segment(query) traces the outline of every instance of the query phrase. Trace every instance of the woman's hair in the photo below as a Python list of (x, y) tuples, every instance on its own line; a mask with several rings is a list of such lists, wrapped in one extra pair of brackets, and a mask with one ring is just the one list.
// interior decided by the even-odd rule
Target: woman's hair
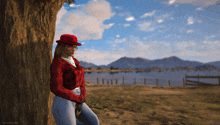
[(66, 44), (57, 44), (56, 48), (55, 49), (54, 55), (54, 59), (58, 57), (62, 57), (60, 56), (63, 55), (65, 51), (65, 48)]

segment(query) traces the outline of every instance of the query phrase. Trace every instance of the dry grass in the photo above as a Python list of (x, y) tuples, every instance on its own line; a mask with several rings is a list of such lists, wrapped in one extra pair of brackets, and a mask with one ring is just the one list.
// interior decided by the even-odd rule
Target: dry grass
[(183, 125), (208, 125), (214, 123), (220, 124), (220, 86), (206, 87), (197, 87), (193, 88), (183, 87), (158, 87), (138, 85), (114, 86), (104, 86), (95, 85), (91, 86), (86, 86), (87, 94), (87, 104), (97, 115), (99, 119), (101, 125)]

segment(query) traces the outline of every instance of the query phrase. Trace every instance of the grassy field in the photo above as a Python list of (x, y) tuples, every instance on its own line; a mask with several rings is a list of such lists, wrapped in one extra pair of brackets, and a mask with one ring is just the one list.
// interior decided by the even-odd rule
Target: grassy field
[(91, 86), (86, 86), (87, 94), (87, 104), (97, 115), (99, 119), (101, 125), (203, 125), (220, 124), (220, 86), (206, 87), (196, 87), (192, 88), (186, 87), (161, 87), (138, 85), (114, 86), (108, 86), (95, 85)]

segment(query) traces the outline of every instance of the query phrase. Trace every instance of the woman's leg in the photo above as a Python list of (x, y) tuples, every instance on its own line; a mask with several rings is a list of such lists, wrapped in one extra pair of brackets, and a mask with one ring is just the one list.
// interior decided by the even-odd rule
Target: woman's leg
[[(77, 125), (99, 125), (99, 121), (97, 115), (90, 109), (86, 103), (83, 103), (82, 106), (81, 110), (81, 114), (78, 116), (76, 116), (77, 120)], [(83, 123), (85, 124), (82, 124)]]
[(52, 110), (53, 116), (57, 125), (76, 125), (75, 110), (75, 103), (68, 100), (64, 99), (60, 97), (55, 96), (53, 102)]

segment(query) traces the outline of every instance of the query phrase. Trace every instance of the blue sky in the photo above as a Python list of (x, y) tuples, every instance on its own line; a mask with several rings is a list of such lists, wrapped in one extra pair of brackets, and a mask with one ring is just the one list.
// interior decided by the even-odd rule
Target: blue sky
[(197, 61), (205, 63), (220, 60), (220, 4), (217, 4), (217, 0), (80, 0), (75, 3), (70, 5), (64, 4), (57, 15), (56, 28), (52, 53), (57, 45), (55, 41), (60, 39), (61, 34), (72, 34), (78, 36), (78, 42), (84, 44), (75, 52), (74, 57), (80, 61), (84, 61), (96, 64), (97, 65), (106, 65), (122, 57), (140, 57), (151, 60), (163, 58), (172, 56), (176, 56), (184, 60)]

